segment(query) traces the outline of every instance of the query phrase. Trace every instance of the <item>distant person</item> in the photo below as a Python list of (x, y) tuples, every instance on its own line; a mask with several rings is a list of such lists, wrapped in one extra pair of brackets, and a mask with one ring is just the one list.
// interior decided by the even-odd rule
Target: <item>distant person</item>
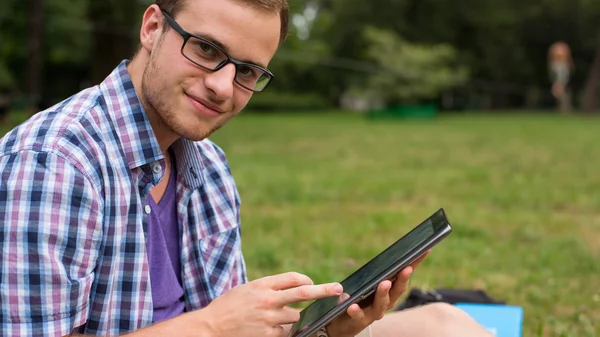
[[(121, 336), (283, 337), (300, 315), (292, 304), (342, 294), (341, 284), (314, 284), (308, 276), (290, 272), (248, 281), (241, 240), (240, 197), (224, 152), (207, 137), (241, 112), (255, 92), (262, 92), (275, 77), (267, 68), (288, 30), (288, 6), (286, 0), (158, 0), (147, 8), (141, 20), (140, 47), (132, 60), (123, 60), (101, 84), (88, 88), (34, 116), (0, 139), (0, 270), (1, 336), (64, 336), (72, 334)], [(415, 264), (399, 273), (395, 282), (383, 281), (378, 287), (372, 305), (362, 308), (356, 303), (319, 333), (324, 337), (353, 337), (372, 328), (373, 337), (484, 336), (490, 335), (462, 310), (442, 303), (385, 315), (406, 289)]]
[(548, 54), (548, 65), (552, 86), (551, 91), (553, 96), (556, 100), (560, 111), (564, 113), (571, 110), (571, 96), (568, 85), (571, 75), (575, 69), (574, 64), (569, 46), (564, 41), (558, 41), (551, 45)]

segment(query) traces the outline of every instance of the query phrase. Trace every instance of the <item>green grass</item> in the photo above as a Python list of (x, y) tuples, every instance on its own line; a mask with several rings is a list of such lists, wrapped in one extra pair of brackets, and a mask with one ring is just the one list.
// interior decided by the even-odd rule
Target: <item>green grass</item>
[(17, 125), (25, 121), (28, 117), (25, 113), (20, 111), (16, 112), (17, 111), (12, 111), (3, 118), (0, 118), (0, 136), (2, 136), (12, 128)]
[(337, 114), (319, 115), (242, 115), (212, 137), (226, 151), (243, 200), (242, 215), (245, 254), (251, 279), (292, 270), (308, 274), (317, 282), (339, 281), (440, 207), (446, 208), (455, 232), (438, 247), (414, 275), (411, 286), (425, 288), (447, 287), (484, 289), (494, 297), (525, 308), (524, 336), (600, 336), (600, 150), (600, 119), (554, 116), (458, 116), (429, 121), (368, 121), (357, 116)]
[(316, 282), (340, 281), (346, 276), (440, 207), (445, 207), (455, 232), (435, 249), (414, 275), (411, 286), (423, 288), (449, 287), (486, 290), (491, 296), (525, 308), (524, 336), (600, 336), (600, 172), (600, 119), (541, 115), (470, 115), (449, 117), (428, 121), (369, 121), (358, 116), (338, 114), (296, 115), (242, 115), (212, 137), (226, 151), (242, 197), (243, 247), (251, 279), (292, 270), (307, 274)]

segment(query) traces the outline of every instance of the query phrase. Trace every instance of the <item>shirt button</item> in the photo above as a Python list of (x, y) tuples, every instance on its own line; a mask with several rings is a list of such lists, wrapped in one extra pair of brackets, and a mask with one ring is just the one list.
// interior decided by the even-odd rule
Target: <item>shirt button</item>
[(146, 214), (150, 214), (151, 212), (151, 207), (148, 205), (146, 205), (144, 209)]
[(153, 166), (153, 169), (154, 173), (159, 174), (162, 170), (161, 166), (159, 165), (161, 164), (157, 164)]

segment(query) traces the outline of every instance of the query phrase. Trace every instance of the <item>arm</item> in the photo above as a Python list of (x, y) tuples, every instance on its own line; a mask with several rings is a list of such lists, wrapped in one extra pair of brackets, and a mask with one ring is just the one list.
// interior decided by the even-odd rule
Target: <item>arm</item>
[(94, 279), (94, 269), (102, 234), (102, 212), (98, 197), (92, 183), (77, 168), (62, 157), (49, 152), (24, 151), (19, 153), (0, 157), (0, 221), (2, 225), (0, 247), (3, 257), (0, 261), (0, 269), (3, 273), (0, 285), (0, 301), (3, 305), (3, 314), (0, 323), (0, 336), (49, 336), (64, 335), (86, 322), (90, 287)]
[(175, 330), (177, 336), (224, 337), (254, 337), (258, 336), (267, 337), (281, 337), (285, 331), (284, 326), (299, 319), (299, 314), (297, 309), (288, 308), (289, 304), (327, 297), (340, 295), (341, 289), (338, 284), (332, 284), (314, 285), (310, 279), (304, 275), (293, 273), (287, 273), (278, 275), (265, 277), (237, 287), (220, 296), (203, 309), (187, 313), (177, 317), (137, 331), (126, 335), (134, 337), (150, 337), (172, 335)]
[[(125, 334), (128, 337), (155, 337), (170, 336), (177, 332), (175, 335), (183, 337), (192, 336), (196, 336), (209, 337), (216, 336), (210, 329), (203, 316), (202, 310), (184, 314), (175, 318), (170, 319), (139, 330), (134, 332)], [(80, 337), (85, 335), (72, 334), (64, 337)]]

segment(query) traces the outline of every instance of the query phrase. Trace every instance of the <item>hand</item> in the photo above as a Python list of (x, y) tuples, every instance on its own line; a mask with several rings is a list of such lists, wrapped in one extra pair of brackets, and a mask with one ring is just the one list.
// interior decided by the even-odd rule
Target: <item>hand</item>
[(259, 279), (237, 287), (217, 298), (204, 309), (198, 311), (199, 318), (209, 327), (209, 336), (218, 337), (254, 337), (258, 336), (271, 337), (283, 337), (284, 333), (282, 325), (295, 323), (301, 318), (298, 310), (288, 307), (289, 304), (342, 295), (342, 286), (338, 283), (334, 283), (318, 285), (314, 285), (311, 279), (304, 275), (296, 273), (287, 273)]
[[(357, 304), (352, 304), (347, 310), (345, 314), (337, 318), (328, 325), (327, 330), (330, 337), (353, 337), (377, 320), (382, 319), (387, 311), (393, 308), (401, 295), (407, 290), (411, 274), (414, 270), (425, 258), (431, 252), (428, 251), (411, 265), (405, 268), (397, 274), (395, 281), (393, 283), (387, 280), (380, 283), (375, 294), (374, 301), (370, 306), (363, 309)], [(343, 300), (348, 299), (347, 295), (341, 299)]]

